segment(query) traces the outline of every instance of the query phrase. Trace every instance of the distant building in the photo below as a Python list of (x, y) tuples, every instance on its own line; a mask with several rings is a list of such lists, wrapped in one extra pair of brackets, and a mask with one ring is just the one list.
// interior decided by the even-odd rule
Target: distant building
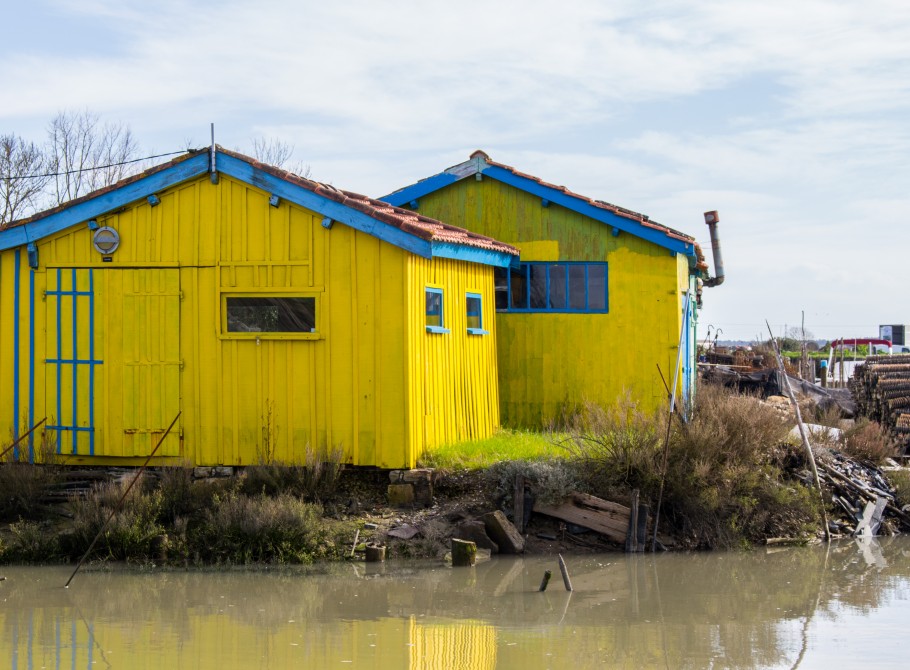
[(899, 345), (901, 346), (909, 344), (907, 340), (907, 335), (910, 334), (910, 326), (900, 325), (879, 325), (879, 338), (891, 341), (893, 345)]
[(698, 281), (707, 267), (695, 238), (650, 220), (647, 216), (598, 200), (593, 200), (494, 161), (480, 150), (466, 161), (381, 198), (476, 233), (507, 241), (521, 250), (520, 265), (496, 270), (496, 313), (503, 423), (515, 427), (542, 427), (590, 400), (608, 406), (627, 393), (645, 408), (654, 408), (667, 397), (666, 385), (672, 384), (681, 332), (683, 336), (680, 387), (685, 399), (694, 390)]

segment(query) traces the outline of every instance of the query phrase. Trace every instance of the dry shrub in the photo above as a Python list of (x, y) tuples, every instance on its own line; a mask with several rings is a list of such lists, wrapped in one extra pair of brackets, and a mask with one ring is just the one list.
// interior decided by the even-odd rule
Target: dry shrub
[(230, 492), (217, 500), (213, 509), (207, 510), (202, 521), (191, 535), (191, 547), (204, 562), (247, 563), (258, 562), (307, 563), (326, 554), (332, 547), (321, 514), (321, 508), (284, 493), (271, 497), (263, 495), (252, 497)]
[(10, 524), (11, 541), (8, 547), (0, 547), (0, 555), (4, 562), (29, 563), (45, 563), (59, 559), (59, 545), (56, 533), (47, 528), (47, 523), (21, 520), (16, 523)]
[(659, 474), (661, 450), (666, 427), (665, 418), (658, 414), (648, 414), (641, 411), (636, 403), (626, 396), (610, 407), (603, 407), (590, 403), (586, 405), (584, 411), (569, 422), (567, 430), (571, 437), (566, 445), (575, 462), (582, 464), (580, 476), (604, 494), (626, 493), (631, 489), (651, 490), (659, 484)]
[(886, 429), (877, 422), (866, 419), (859, 419), (853, 426), (842, 433), (840, 444), (843, 451), (848, 455), (860, 461), (868, 461), (874, 464), (881, 464), (888, 458), (895, 458), (898, 454), (898, 448), (896, 442)]
[(271, 496), (287, 493), (302, 497), (310, 501), (320, 501), (333, 494), (336, 490), (339, 478), (344, 466), (342, 462), (343, 452), (340, 447), (330, 450), (315, 450), (307, 445), (304, 463), (264, 463), (246, 468), (241, 490), (248, 495), (256, 495), (263, 494)]
[(174, 523), (179, 519), (200, 514), (205, 510), (212, 507), (216, 496), (222, 495), (238, 486), (237, 481), (232, 478), (198, 480), (194, 478), (193, 467), (189, 465), (160, 467), (157, 471), (157, 482), (154, 487), (146, 486), (149, 491), (157, 491), (160, 497), (159, 520), (164, 523)]
[(775, 410), (754, 398), (726, 391), (720, 386), (704, 384), (699, 387), (692, 413), (687, 423), (674, 417), (670, 432), (666, 474), (663, 478), (663, 448), (667, 429), (667, 409), (648, 416), (627, 400), (609, 409), (590, 408), (584, 417), (579, 418), (572, 432), (580, 476), (591, 492), (606, 497), (626, 496), (631, 488), (638, 488), (644, 500), (656, 504), (663, 479), (662, 519), (668, 521), (682, 537), (701, 547), (735, 546), (771, 535), (799, 532), (813, 519), (814, 501), (805, 487), (784, 477), (784, 461), (794, 458), (785, 442), (790, 426)]
[(515, 478), (520, 475), (531, 485), (538, 500), (547, 504), (559, 504), (573, 491), (578, 490), (580, 485), (573, 468), (565, 460), (556, 460), (548, 461), (500, 461), (487, 468), (483, 473), (492, 497), (497, 502), (502, 501), (507, 508), (512, 505)]
[(0, 519), (15, 519), (21, 516), (32, 516), (41, 506), (45, 497), (60, 482), (60, 470), (56, 463), (56, 443), (50, 431), (42, 431), (35, 450), (35, 462), (30, 462), (28, 447), (24, 440), (18, 450), (9, 450), (0, 463)]
[(164, 528), (159, 522), (161, 499), (159, 491), (145, 492), (141, 481), (132, 487), (127, 495), (123, 497), (133, 478), (129, 476), (117, 482), (95, 484), (85, 498), (72, 497), (70, 504), (73, 514), (72, 530), (60, 539), (65, 551), (72, 557), (79, 557), (86, 551), (95, 537), (104, 528), (92, 552), (91, 557), (104, 559), (123, 560), (144, 559), (153, 554), (153, 544), (156, 538), (164, 533)]

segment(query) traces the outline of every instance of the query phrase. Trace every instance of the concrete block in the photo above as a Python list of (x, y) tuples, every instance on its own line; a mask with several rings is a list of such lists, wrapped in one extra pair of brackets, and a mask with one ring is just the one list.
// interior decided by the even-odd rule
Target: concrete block
[(514, 525), (508, 520), (502, 511), (497, 510), (481, 516), (481, 519), (485, 526), (487, 534), (498, 546), (500, 553), (517, 554), (523, 553), (525, 541)]
[(396, 507), (413, 505), (415, 501), (414, 486), (409, 483), (401, 483), (397, 484), (390, 484), (387, 489), (388, 502), (390, 506)]
[(463, 522), (457, 526), (453, 534), (453, 538), (475, 542), (477, 547), (490, 550), (493, 553), (499, 553), (499, 547), (487, 534), (484, 522), (479, 520), (472, 520)]

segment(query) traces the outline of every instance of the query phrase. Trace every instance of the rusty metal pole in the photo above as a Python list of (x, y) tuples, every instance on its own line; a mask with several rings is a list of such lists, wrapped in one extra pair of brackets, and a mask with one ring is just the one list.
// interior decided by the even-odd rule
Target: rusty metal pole
[(76, 567), (64, 586), (64, 588), (68, 588), (71, 582), (81, 567), (83, 563), (108, 525), (120, 508), (133, 486), (138, 480), (140, 476), (179, 418), (182, 412), (179, 411), (143, 464), (137, 472), (135, 476), (126, 489), (103, 525), (79, 561)]
[(25, 433), (17, 439), (3, 451), (0, 455), (0, 460), (11, 450), (19, 444), (46, 421), (46, 416)]

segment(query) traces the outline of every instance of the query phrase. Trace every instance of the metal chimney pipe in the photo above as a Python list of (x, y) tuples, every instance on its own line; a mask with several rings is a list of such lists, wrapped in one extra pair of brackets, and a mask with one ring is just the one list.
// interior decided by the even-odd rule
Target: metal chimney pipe
[(719, 221), (719, 215), (717, 211), (709, 211), (704, 213), (705, 221), (709, 228), (715, 271), (715, 277), (704, 280), (704, 287), (710, 287), (719, 286), (725, 280), (725, 275), (720, 243), (717, 231), (717, 225)]

